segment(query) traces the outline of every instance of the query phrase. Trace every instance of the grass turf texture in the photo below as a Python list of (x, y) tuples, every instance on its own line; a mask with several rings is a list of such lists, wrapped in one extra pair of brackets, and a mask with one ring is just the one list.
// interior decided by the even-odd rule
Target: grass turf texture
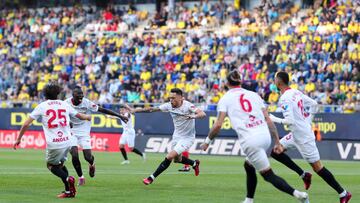
[[(183, 165), (173, 164), (151, 185), (147, 186), (143, 185), (142, 180), (155, 170), (164, 157), (164, 154), (147, 154), (148, 159), (144, 164), (140, 157), (129, 153), (130, 165), (120, 165), (122, 158), (120, 153), (95, 152), (96, 168), (96, 175), (93, 179), (88, 176), (88, 166), (80, 153), (83, 170), (86, 178), (86, 185), (78, 188), (78, 194), (75, 199), (57, 199), (56, 195), (63, 190), (63, 185), (60, 179), (51, 174), (46, 168), (44, 159), (45, 155), (44, 151), (19, 149), (15, 151), (10, 149), (0, 149), (0, 202), (105, 202), (163, 202), (169, 203), (206, 202), (223, 203), (240, 202), (246, 196), (245, 173), (243, 167), (244, 158), (238, 157), (210, 156), (190, 156), (201, 160), (200, 175), (196, 178), (192, 172), (184, 174), (176, 171)], [(341, 184), (353, 193), (352, 203), (360, 202), (360, 162), (324, 161), (325, 165), (332, 171)], [(293, 203), (298, 201), (283, 193), (278, 191), (258, 175), (258, 184), (255, 198), (256, 202), (277, 203)], [(331, 188), (317, 175), (313, 175), (313, 183), (309, 192), (311, 202), (318, 203), (331, 203), (338, 202), (338, 194)], [(303, 190), (303, 184), (300, 178), (293, 172), (273, 160), (271, 160), (272, 166), (275, 172), (287, 180), (290, 184), (299, 189)], [(70, 174), (76, 175), (70, 160), (65, 162)], [(295, 161), (307, 170), (311, 167), (301, 160)]]

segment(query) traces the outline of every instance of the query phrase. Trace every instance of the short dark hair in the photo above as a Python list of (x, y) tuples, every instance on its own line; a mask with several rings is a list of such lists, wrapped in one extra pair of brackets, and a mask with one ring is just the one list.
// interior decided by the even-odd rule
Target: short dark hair
[(183, 96), (183, 91), (181, 89), (177, 88), (172, 88), (170, 92), (173, 93), (177, 94), (178, 95)]
[(241, 85), (241, 77), (240, 73), (236, 70), (232, 70), (231, 73), (230, 71), (226, 78), (228, 82), (231, 86), (237, 86)]
[(54, 100), (58, 99), (58, 96), (62, 90), (62, 88), (57, 84), (53, 82), (48, 83), (44, 88), (43, 91), (44, 95), (47, 100)]
[(78, 90), (82, 91), (82, 88), (80, 86), (76, 85), (73, 89), (73, 93), (75, 91), (80, 91)]
[(283, 71), (279, 71), (278, 73), (277, 71), (276, 77), (282, 81), (285, 85), (289, 85), (289, 76), (287, 72)]

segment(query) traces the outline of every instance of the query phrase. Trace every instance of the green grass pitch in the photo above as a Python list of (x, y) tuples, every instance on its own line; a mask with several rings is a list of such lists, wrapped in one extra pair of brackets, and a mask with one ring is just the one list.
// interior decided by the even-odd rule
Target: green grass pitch
[[(183, 174), (176, 171), (181, 165), (173, 164), (151, 185), (147, 186), (143, 185), (142, 180), (155, 170), (158, 165), (164, 158), (165, 154), (148, 154), (148, 160), (144, 163), (141, 158), (133, 154), (129, 154), (130, 165), (119, 165), (122, 160), (120, 153), (95, 152), (95, 157), (97, 170), (95, 178), (89, 178), (87, 164), (81, 156), (83, 170), (86, 176), (86, 184), (78, 189), (78, 195), (73, 199), (57, 199), (56, 195), (63, 190), (62, 182), (46, 169), (44, 160), (45, 154), (43, 150), (31, 150), (19, 149), (15, 151), (10, 149), (0, 149), (0, 203), (15, 202), (104, 202), (164, 203), (182, 203), (199, 202), (214, 203), (238, 203), (244, 199), (246, 193), (243, 163), (244, 159), (240, 157), (208, 156), (195, 155), (191, 158), (201, 160), (200, 175), (196, 177), (191, 173)], [(325, 165), (332, 171), (341, 184), (354, 194), (351, 202), (360, 203), (360, 162), (323, 161)], [(278, 191), (258, 176), (258, 184), (255, 199), (256, 203), (293, 203), (298, 202), (291, 197)], [(339, 201), (336, 192), (332, 189), (319, 177), (314, 174), (313, 183), (309, 191), (311, 203), (335, 203)], [(303, 184), (299, 177), (294, 173), (272, 159), (272, 166), (275, 172), (284, 178), (296, 188), (303, 190)], [(71, 175), (76, 175), (69, 160), (66, 164)], [(296, 160), (304, 168), (309, 171), (311, 167), (301, 160)]]

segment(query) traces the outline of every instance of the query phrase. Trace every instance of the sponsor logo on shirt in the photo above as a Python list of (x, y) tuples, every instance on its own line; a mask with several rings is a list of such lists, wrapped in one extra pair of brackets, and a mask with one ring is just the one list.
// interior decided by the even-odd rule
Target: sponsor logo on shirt
[(60, 137), (58, 138), (53, 138), (53, 142), (62, 142), (70, 140), (69, 139), (69, 137)]
[(62, 137), (63, 136), (63, 132), (62, 131), (58, 131), (57, 135), (59, 136), (57, 137)]

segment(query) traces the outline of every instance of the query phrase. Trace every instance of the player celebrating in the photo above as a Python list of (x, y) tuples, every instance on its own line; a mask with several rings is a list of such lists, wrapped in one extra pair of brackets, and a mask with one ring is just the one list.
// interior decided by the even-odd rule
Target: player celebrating
[(227, 85), (230, 89), (220, 100), (218, 106), (218, 116), (213, 128), (210, 131), (205, 141), (201, 146), (201, 148), (206, 151), (210, 143), (216, 136), (219, 132), (226, 116), (228, 114), (233, 128), (238, 135), (241, 147), (246, 155), (246, 160), (244, 166), (247, 176), (247, 196), (244, 203), (253, 203), (253, 200), (257, 183), (256, 170), (262, 175), (265, 181), (269, 182), (278, 189), (288, 194), (293, 196), (301, 202), (309, 202), (307, 193), (298, 191), (294, 189), (284, 180), (273, 172), (266, 154), (266, 150), (270, 147), (271, 141), (271, 135), (275, 140), (274, 152), (280, 153), (283, 149), (279, 142), (278, 133), (274, 124), (270, 119), (265, 107), (264, 102), (256, 93), (246, 90), (240, 87), (241, 81), (241, 77), (238, 71), (231, 71), (227, 77)]
[[(278, 87), (282, 94), (279, 100), (279, 105), (283, 112), (284, 119), (278, 118), (274, 116), (270, 116), (275, 123), (286, 124), (290, 126), (291, 134), (281, 139), (281, 143), (285, 149), (289, 149), (294, 148), (298, 149), (303, 158), (311, 165), (314, 171), (334, 189), (337, 191), (340, 196), (340, 203), (346, 203), (350, 201), (352, 195), (341, 187), (334, 177), (331, 172), (326, 169), (322, 164), (320, 160), (320, 156), (316, 146), (315, 139), (311, 126), (311, 122), (309, 122), (309, 114), (303, 110), (305, 106), (309, 106), (313, 108), (317, 105), (317, 102), (297, 90), (291, 89), (289, 86), (289, 75), (285, 72), (281, 71), (276, 74), (275, 79), (276, 86)], [(311, 183), (311, 173), (306, 173), (297, 165), (283, 152), (279, 154), (272, 153), (272, 157), (299, 174), (303, 179), (305, 184), (305, 188), (308, 189)]]
[[(71, 118), (71, 122), (73, 127), (71, 129), (72, 136), (71, 137), (71, 148), (70, 152), (72, 156), (72, 162), (75, 169), (79, 178), (78, 186), (85, 185), (85, 179), (81, 168), (81, 164), (79, 159), (78, 148), (78, 144), (82, 147), (85, 160), (89, 163), (89, 177), (95, 177), (95, 171), (94, 156), (92, 155), (91, 148), (90, 138), (91, 122), (87, 121), (83, 121), (76, 118)], [(86, 98), (85, 98), (82, 90), (80, 86), (76, 86), (73, 90), (72, 97), (65, 100), (71, 106), (79, 112), (89, 115), (92, 112), (99, 112), (110, 115), (115, 116), (123, 120), (127, 121), (127, 117), (121, 115), (117, 113), (107, 109), (105, 109), (97, 105)]]
[(130, 109), (125, 108), (121, 108), (120, 111), (121, 114), (128, 118), (128, 122), (126, 123), (123, 121), (121, 121), (123, 128), (123, 132), (119, 141), (120, 149), (121, 152), (124, 159), (126, 159), (120, 164), (130, 164), (130, 162), (128, 159), (127, 154), (125, 149), (125, 145), (127, 144), (130, 150), (135, 153), (139, 155), (145, 160), (146, 158), (146, 154), (141, 152), (133, 146), (135, 146), (135, 130), (132, 121), (132, 115), (129, 110)]
[(185, 157), (181, 156), (182, 152), (187, 151), (193, 144), (195, 140), (195, 119), (203, 118), (207, 115), (203, 111), (197, 108), (191, 103), (185, 100), (184, 99), (182, 90), (178, 88), (173, 88), (170, 92), (170, 102), (165, 103), (157, 107), (152, 107), (133, 110), (131, 111), (136, 112), (155, 112), (160, 111), (165, 112), (169, 112), (172, 117), (175, 129), (173, 134), (172, 145), (172, 149), (166, 156), (164, 161), (160, 164), (155, 172), (147, 178), (143, 179), (143, 183), (147, 185), (151, 184), (155, 179), (159, 175), (168, 168), (172, 160), (176, 163), (188, 164), (188, 165), (192, 166), (195, 172), (195, 176), (199, 176), (199, 167), (200, 161), (196, 160), (194, 161)]
[(41, 120), (47, 144), (46, 149), (46, 154), (47, 168), (55, 175), (62, 179), (65, 187), (65, 191), (57, 196), (60, 198), (66, 198), (75, 197), (76, 193), (75, 182), (75, 178), (68, 175), (68, 171), (64, 164), (64, 163), (67, 158), (67, 154), (70, 148), (70, 136), (71, 136), (69, 123), (70, 117), (75, 117), (81, 120), (86, 120), (90, 121), (91, 117), (87, 115), (79, 113), (65, 102), (57, 99), (58, 96), (62, 89), (57, 85), (53, 83), (48, 83), (44, 89), (44, 93), (46, 101), (39, 104), (32, 112), (21, 128), (19, 135), (14, 145), (14, 150), (20, 144), (22, 136), (34, 120), (41, 118)]

